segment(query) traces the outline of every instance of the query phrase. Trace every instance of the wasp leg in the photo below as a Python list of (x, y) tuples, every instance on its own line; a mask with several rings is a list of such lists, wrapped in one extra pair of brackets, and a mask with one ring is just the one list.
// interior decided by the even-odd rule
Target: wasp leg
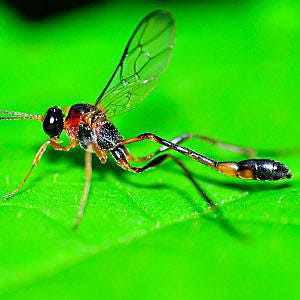
[(105, 164), (107, 160), (107, 150), (104, 150), (99, 147), (99, 145), (95, 144), (92, 145), (92, 150), (94, 151), (96, 155), (99, 159), (101, 163), (101, 164)]
[(80, 202), (80, 206), (73, 226), (73, 230), (77, 229), (83, 217), (87, 202), (89, 193), (91, 180), (92, 174), (92, 154), (91, 149), (92, 149), (89, 145), (88, 148), (85, 153), (85, 182), (82, 196)]
[(78, 141), (75, 140), (71, 142), (69, 146), (64, 147), (64, 146), (59, 145), (59, 141), (55, 139), (51, 139), (50, 141), (51, 145), (55, 150), (67, 152), (78, 145)]
[(218, 206), (214, 202), (204, 191), (196, 181), (192, 174), (189, 170), (179, 159), (174, 156), (170, 154), (165, 154), (155, 158), (142, 167), (132, 167), (128, 162), (125, 156), (125, 152), (123, 147), (123, 149), (117, 149), (111, 152), (116, 160), (119, 166), (128, 171), (135, 173), (141, 173), (147, 170), (152, 169), (159, 167), (162, 163), (168, 159), (172, 159), (183, 171), (185, 175), (190, 181), (196, 189), (200, 195), (205, 201), (209, 206), (211, 208), (216, 212), (220, 225), (228, 232), (238, 238), (245, 238), (245, 236), (235, 228), (231, 224), (224, 216), (222, 212)]
[[(239, 146), (229, 143), (225, 143), (209, 137), (198, 134), (185, 134), (175, 138), (171, 141), (175, 144), (179, 144), (186, 140), (190, 139), (195, 138), (224, 149), (228, 150), (232, 152), (235, 152), (247, 155), (247, 156), (252, 157), (256, 156), (256, 151), (253, 149), (247, 147), (243, 147)], [(163, 147), (159, 151), (163, 151), (167, 148)]]
[[(257, 155), (256, 151), (250, 148), (246, 147), (241, 147), (233, 144), (225, 143), (209, 137), (198, 134), (183, 134), (171, 140), (171, 143), (179, 145), (180, 144), (187, 140), (194, 138), (198, 139), (221, 148), (234, 152), (247, 155), (249, 158), (253, 158)], [(169, 147), (165, 146), (163, 146), (158, 150), (150, 154), (143, 157), (134, 157), (130, 154), (128, 150), (128, 159), (131, 161), (141, 162), (149, 160), (157, 155), (162, 153), (170, 149)]]
[(50, 143), (50, 141), (47, 141), (41, 146), (36, 155), (34, 159), (31, 167), (29, 171), (26, 176), (22, 182), (17, 188), (17, 189), (10, 193), (2, 197), (5, 199), (7, 199), (13, 196), (19, 192), (19, 191), (27, 181), (31, 174), (33, 170), (38, 164), (41, 159), (47, 148)]
[(173, 143), (150, 133), (146, 133), (134, 138), (122, 141), (123, 145), (124, 145), (145, 140), (151, 140), (164, 146), (168, 148), (172, 149), (201, 163), (226, 175), (240, 178), (244, 179), (265, 180), (276, 180), (281, 179), (290, 178), (291, 176), (290, 170), (283, 164), (279, 162), (273, 160), (267, 159), (253, 159), (245, 160), (237, 162), (219, 162), (215, 160), (194, 151), (190, 149)]
[(165, 154), (155, 158), (142, 167), (134, 167), (130, 166), (128, 162), (124, 157), (117, 160), (118, 165), (122, 167), (124, 169), (131, 172), (136, 173), (141, 173), (149, 169), (156, 168), (166, 160), (168, 159), (172, 159), (184, 172), (186, 176), (205, 200), (212, 208), (216, 208), (216, 204), (211, 200), (208, 197), (200, 187), (198, 183), (196, 182), (191, 173), (188, 169), (179, 159), (174, 156), (170, 154)]

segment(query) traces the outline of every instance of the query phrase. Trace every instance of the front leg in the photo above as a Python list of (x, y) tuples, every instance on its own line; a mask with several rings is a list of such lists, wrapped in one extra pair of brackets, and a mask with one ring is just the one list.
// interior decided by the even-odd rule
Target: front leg
[(57, 140), (53, 138), (46, 142), (40, 147), (34, 159), (31, 167), (29, 171), (22, 182), (21, 183), (14, 191), (2, 197), (5, 199), (7, 199), (17, 194), (27, 181), (31, 174), (33, 170), (38, 164), (46, 150), (49, 144), (56, 150), (67, 151), (75, 147), (78, 143), (77, 141), (72, 141), (70, 145), (66, 147), (64, 147), (60, 146)]
[(2, 197), (5, 199), (7, 199), (17, 194), (27, 181), (31, 174), (33, 170), (38, 164), (41, 159), (47, 148), (50, 143), (50, 141), (47, 141), (41, 146), (36, 155), (34, 159), (31, 167), (29, 171), (22, 182), (21, 183), (14, 191)]
[(53, 138), (51, 138), (50, 143), (51, 145), (55, 150), (67, 152), (72, 149), (78, 145), (78, 141), (76, 140), (72, 140), (69, 145), (65, 147), (60, 145), (60, 143), (57, 139)]

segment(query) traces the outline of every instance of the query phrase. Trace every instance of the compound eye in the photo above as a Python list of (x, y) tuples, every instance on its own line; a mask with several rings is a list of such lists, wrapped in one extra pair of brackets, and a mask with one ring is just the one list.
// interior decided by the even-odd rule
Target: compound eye
[(44, 119), (43, 124), (43, 128), (44, 132), (52, 138), (53, 137), (58, 137), (61, 133), (64, 127), (64, 122), (63, 113), (61, 109), (57, 107), (51, 107), (47, 112)]

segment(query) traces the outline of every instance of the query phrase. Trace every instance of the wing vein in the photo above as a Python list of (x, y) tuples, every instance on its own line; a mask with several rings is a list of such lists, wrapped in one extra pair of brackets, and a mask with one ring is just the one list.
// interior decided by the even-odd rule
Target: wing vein
[(172, 53), (175, 37), (175, 22), (171, 14), (165, 11), (158, 10), (151, 13), (144, 18), (138, 25), (131, 36), (126, 46), (119, 63), (116, 68), (105, 87), (98, 98), (95, 105), (101, 109), (106, 113), (107, 117), (113, 117), (124, 112), (126, 112), (140, 104), (143, 100), (155, 86), (157, 80), (167, 67)]

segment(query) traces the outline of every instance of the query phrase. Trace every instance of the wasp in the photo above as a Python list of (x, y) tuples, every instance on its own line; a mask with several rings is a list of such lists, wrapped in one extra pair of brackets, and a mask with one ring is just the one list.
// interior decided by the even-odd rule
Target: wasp
[[(249, 148), (244, 148), (221, 142), (199, 134), (186, 134), (178, 136), (170, 141), (151, 133), (145, 133), (133, 138), (125, 139), (111, 121), (113, 117), (130, 110), (140, 104), (156, 85), (161, 75), (165, 70), (170, 60), (173, 51), (175, 38), (175, 22), (173, 16), (167, 11), (157, 10), (146, 16), (138, 25), (131, 36), (126, 46), (119, 63), (99, 96), (94, 104), (80, 103), (64, 110), (56, 106), (49, 108), (45, 115), (30, 114), (11, 111), (0, 111), (0, 120), (18, 120), (31, 119), (41, 121), (43, 129), (48, 138), (38, 151), (29, 172), (19, 186), (14, 191), (2, 197), (6, 199), (16, 195), (26, 182), (34, 169), (38, 164), (49, 145), (57, 150), (66, 152), (79, 145), (85, 152), (85, 184), (74, 226), (76, 228), (82, 219), (87, 202), (92, 174), (92, 154), (96, 155), (102, 164), (106, 163), (108, 154), (110, 154), (121, 168), (134, 173), (142, 173), (147, 170), (156, 168), (167, 160), (171, 160), (181, 168), (186, 176), (209, 204), (215, 208), (216, 204), (205, 195), (189, 170), (181, 160), (166, 150), (173, 150), (223, 174), (243, 179), (258, 180), (276, 180), (290, 178), (291, 173), (287, 166), (277, 161), (269, 159), (249, 159), (236, 162), (232, 161), (220, 162), (201, 154), (181, 145), (186, 140), (195, 138), (235, 152), (243, 153), (251, 156), (255, 153)], [(133, 143), (139, 142), (144, 140), (150, 140), (161, 145), (158, 150), (143, 157), (136, 157), (129, 152), (127, 145)], [(62, 146), (59, 138), (64, 130), (69, 138), (69, 146)], [(143, 167), (132, 167), (132, 162), (145, 162)]]

